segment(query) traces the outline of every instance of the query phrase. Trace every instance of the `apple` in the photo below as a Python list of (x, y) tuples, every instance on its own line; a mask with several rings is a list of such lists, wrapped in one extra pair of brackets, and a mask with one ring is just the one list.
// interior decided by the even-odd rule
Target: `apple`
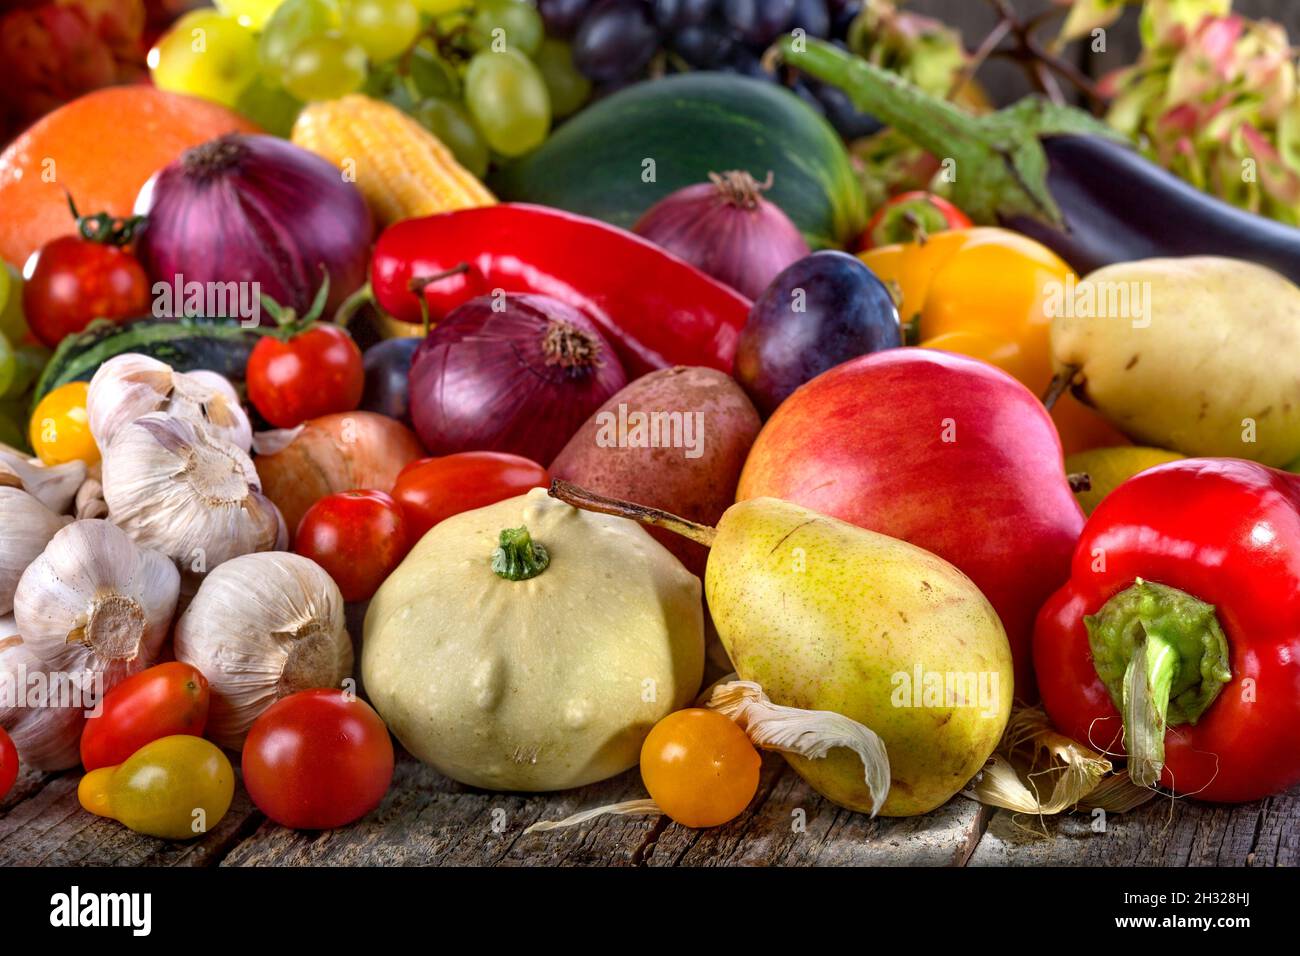
[(1017, 698), (1036, 700), (1030, 653), (1036, 611), (1069, 576), (1071, 554), (1086, 519), (1068, 484), (1059, 436), (1040, 400), (1007, 373), (975, 359), (931, 349), (902, 348), (872, 354), (840, 364), (799, 388), (781, 405), (759, 434), (740, 477), (737, 500), (766, 496), (782, 499), (919, 546), (958, 566), (981, 589), (1001, 618), (1013, 653)]

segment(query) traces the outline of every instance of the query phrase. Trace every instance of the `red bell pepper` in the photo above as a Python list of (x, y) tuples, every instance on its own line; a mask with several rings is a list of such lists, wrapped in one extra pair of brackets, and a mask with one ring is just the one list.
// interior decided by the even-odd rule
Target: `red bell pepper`
[(1061, 732), (1104, 752), (1126, 754), (1133, 781), (1212, 801), (1241, 802), (1279, 793), (1300, 782), (1300, 478), (1251, 462), (1226, 459), (1191, 459), (1163, 465), (1132, 478), (1109, 495), (1087, 521), (1073, 558), (1071, 579), (1040, 611), (1034, 637), (1034, 660), (1043, 705)]
[(371, 283), (376, 302), (393, 316), (408, 322), (422, 321), (420, 302), (411, 282), (422, 288), (431, 318), (437, 320), (471, 298), (499, 291), (547, 294), (584, 312), (609, 335), (631, 378), (668, 365), (703, 365), (730, 372), (739, 334), (752, 307), (748, 299), (651, 243), (624, 230), (588, 218), (540, 206), (500, 204), (398, 222), (381, 233), (372, 258)]

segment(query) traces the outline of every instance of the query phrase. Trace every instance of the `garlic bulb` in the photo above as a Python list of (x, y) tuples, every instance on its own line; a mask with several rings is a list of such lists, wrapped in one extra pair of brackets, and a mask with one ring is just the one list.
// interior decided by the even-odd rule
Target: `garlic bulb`
[(251, 424), (231, 383), (221, 375), (210, 371), (176, 372), (168, 365), (149, 356), (130, 353), (116, 356), (101, 365), (91, 380), (87, 397), (87, 411), (92, 434), (101, 449), (109, 447), (122, 428), (144, 415), (160, 412), (205, 428), (213, 436), (236, 445), (246, 452), (250, 449), (252, 438)]
[(62, 771), (81, 763), (79, 746), (87, 707), (60, 692), (47, 667), (32, 653), (17, 633), (14, 617), (0, 618), (0, 724), (10, 736), (23, 763), (42, 771)]
[(16, 487), (0, 486), (0, 615), (9, 615), (13, 610), (14, 594), (23, 572), (45, 549), (51, 538), (72, 519), (54, 513), (33, 496)]
[(281, 535), (283, 520), (274, 504), (261, 493), (260, 480), (249, 456), (237, 446), (214, 437), (193, 423), (156, 413), (143, 416), (122, 428), (104, 454), (102, 488), (110, 519), (143, 547), (157, 550), (177, 561), (184, 570), (204, 573), (235, 556), (272, 549)]
[(344, 623), (344, 602), (336, 584), (319, 564), (292, 553), (270, 552), (236, 557), (211, 571), (175, 627), (175, 652), (177, 659), (198, 668), (208, 680), (212, 694), (206, 735), (221, 745), (239, 749), (255, 719), (278, 699), (304, 689), (336, 687), (353, 672), (353, 647)]
[(62, 515), (69, 510), (78, 489), (87, 475), (87, 468), (84, 462), (74, 461), (54, 466), (45, 466), (38, 461), (34, 461), (6, 445), (0, 444), (0, 486), (19, 487), (26, 491), (52, 511)]
[(161, 554), (138, 547), (125, 532), (103, 520), (75, 521), (55, 534), (42, 554), (22, 574), (13, 603), (18, 629), (29, 649), (52, 669), (64, 673), (102, 673), (105, 691), (125, 677), (153, 664), (167, 636), (177, 602), (180, 575), (174, 565)]

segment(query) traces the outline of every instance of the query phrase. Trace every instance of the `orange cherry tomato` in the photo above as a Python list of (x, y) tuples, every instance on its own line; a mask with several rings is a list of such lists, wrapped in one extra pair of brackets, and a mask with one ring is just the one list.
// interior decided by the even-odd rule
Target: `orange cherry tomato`
[[(1046, 391), (1052, 377), (1050, 334), (1053, 301), (1060, 301), (1071, 273), (1069, 266), (1048, 248), (1018, 233), (990, 226), (941, 232), (918, 242), (888, 245), (862, 252), (860, 257), (898, 296), (900, 317), (909, 332), (909, 341), (978, 358), (1005, 370), (1039, 396)], [(1067, 393), (1052, 411), (1066, 454), (1104, 445), (1129, 444), (1125, 437)]]
[(758, 787), (761, 758), (743, 730), (732, 720), (714, 711), (694, 708), (675, 712), (661, 719), (650, 732), (641, 750), (640, 765), (643, 781), (650, 795), (667, 815), (676, 822), (692, 828), (716, 826), (734, 819), (748, 806)]

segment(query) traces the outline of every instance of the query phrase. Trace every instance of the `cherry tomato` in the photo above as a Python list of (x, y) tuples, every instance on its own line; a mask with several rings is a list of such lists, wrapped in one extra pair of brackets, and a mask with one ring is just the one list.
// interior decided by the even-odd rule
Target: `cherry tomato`
[(294, 540), (294, 551), (320, 564), (334, 579), (346, 601), (367, 601), (408, 553), (409, 545), (406, 521), (402, 510), (390, 495), (379, 491), (358, 490), (327, 495), (311, 506), (300, 521)]
[(227, 756), (214, 744), (196, 736), (176, 735), (152, 741), (119, 765), (97, 769), (84, 775), (78, 787), (78, 798), (84, 810), (116, 820), (136, 832), (166, 839), (187, 840), (211, 831), (227, 813), (233, 797), (235, 776)]
[(247, 388), (250, 401), (268, 422), (279, 428), (292, 428), (307, 420), (329, 414), (355, 410), (361, 402), (365, 381), (363, 355), (345, 329), (329, 324), (316, 324), (284, 341), (272, 335), (262, 338), (253, 349), (247, 368)]
[(321, 689), (298, 692), (281, 699), (265, 711), (253, 725), (244, 746), (242, 764), (245, 785), (254, 803), (271, 819), (289, 828), (315, 830), (339, 827), (360, 819), (378, 806), (390, 786), (395, 761), (392, 743), (382, 718), (366, 703), (339, 690)]
[(187, 664), (175, 661), (154, 666), (134, 675), (112, 688), (103, 699), (101, 713), (88, 719), (81, 739), (81, 758), (87, 771), (122, 763), (147, 744), (155, 740), (176, 735), (202, 736), (206, 724), (210, 698), (208, 682), (197, 669)]
[(131, 253), (117, 246), (70, 235), (53, 240), (42, 247), (22, 291), (23, 311), (30, 329), (47, 346), (54, 348), (67, 336), (81, 331), (94, 319), (124, 320), (149, 312), (150, 298), (149, 283), (143, 267)]
[(758, 787), (761, 758), (743, 730), (732, 720), (714, 711), (694, 708), (675, 712), (661, 719), (650, 732), (642, 747), (640, 765), (643, 781), (650, 795), (668, 817), (683, 825), (695, 828), (721, 825), (735, 818), (748, 806)]
[(0, 801), (4, 798), (12, 788), (17, 778), (19, 767), (19, 760), (16, 748), (11, 739), (2, 727), (0, 729)]
[(878, 209), (871, 219), (862, 237), (861, 249), (870, 249), (895, 243), (908, 242), (943, 231), (970, 228), (973, 224), (967, 215), (946, 199), (926, 191), (911, 191), (894, 196)]
[(509, 454), (483, 451), (459, 453), (440, 457), (421, 459), (409, 464), (400, 472), (392, 494), (404, 511), (412, 544), (416, 543), (433, 526), (452, 515), (486, 506), (525, 493), (532, 488), (550, 486), (550, 476), (544, 467), (529, 459)]
[(100, 453), (90, 430), (86, 405), (88, 392), (88, 382), (70, 382), (49, 392), (37, 405), (32, 414), (29, 426), (29, 440), (32, 448), (43, 463), (52, 466), (76, 460), (92, 465), (99, 461)]

